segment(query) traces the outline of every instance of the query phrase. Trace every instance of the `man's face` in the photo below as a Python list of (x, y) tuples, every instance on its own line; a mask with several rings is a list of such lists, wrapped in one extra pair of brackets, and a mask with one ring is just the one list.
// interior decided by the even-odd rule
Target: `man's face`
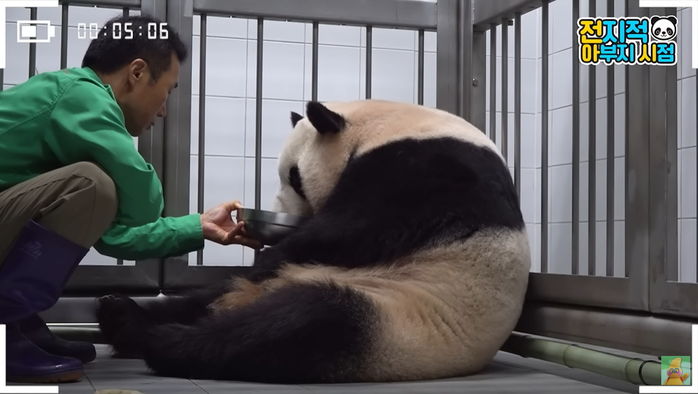
[(131, 135), (138, 136), (151, 127), (155, 121), (155, 117), (164, 117), (166, 113), (166, 102), (170, 92), (177, 86), (180, 64), (174, 52), (171, 56), (170, 68), (162, 73), (157, 80), (153, 80), (150, 69), (146, 63), (140, 59), (134, 60), (129, 67), (129, 92), (122, 100), (121, 104), (125, 119), (127, 129)]

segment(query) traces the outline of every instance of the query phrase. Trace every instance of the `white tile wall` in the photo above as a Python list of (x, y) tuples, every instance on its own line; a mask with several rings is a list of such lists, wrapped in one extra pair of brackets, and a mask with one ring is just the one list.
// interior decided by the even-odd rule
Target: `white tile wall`
[(679, 213), (680, 218), (696, 218), (696, 203), (697, 199), (696, 192), (696, 147), (682, 149), (678, 151), (679, 196), (680, 196)]
[(680, 80), (679, 104), (680, 107), (679, 112), (680, 115), (678, 119), (679, 125), (678, 129), (679, 133), (678, 144), (679, 148), (694, 146), (696, 145), (696, 78), (694, 72), (691, 76)]
[(625, 221), (614, 221), (614, 277), (626, 277), (625, 266)]
[(572, 0), (559, 0), (549, 3), (549, 53), (554, 54), (558, 52), (572, 47)]
[(571, 222), (572, 218), (572, 202), (570, 197), (572, 190), (572, 165), (570, 164), (549, 167), (549, 186), (548, 191), (549, 223)]
[[(362, 98), (360, 94), (361, 79), (360, 78), (360, 72), (362, 64), (361, 59), (361, 50), (359, 47), (319, 45), (319, 52), (318, 69), (324, 71), (318, 74), (318, 100), (326, 101), (356, 100)], [(308, 92), (308, 98), (310, 98), (310, 92)]]
[(679, 265), (679, 281), (696, 283), (696, 263), (697, 259), (695, 243), (697, 238), (696, 231), (696, 219), (679, 219), (678, 223), (679, 229), (679, 261), (681, 262)]
[(589, 234), (588, 229), (588, 222), (580, 222), (579, 229), (579, 269), (578, 271), (580, 275), (588, 275), (589, 270), (588, 269), (589, 265), (588, 252), (588, 238)]
[(596, 257), (595, 255), (596, 276), (606, 276), (606, 248), (607, 242), (606, 233), (606, 221), (597, 221), (596, 224)]
[(549, 249), (548, 272), (552, 273), (567, 274), (571, 274), (571, 249), (572, 227), (572, 223), (551, 223), (549, 226), (549, 243), (548, 245)]
[(372, 56), (372, 98), (408, 102), (416, 102), (415, 90), (416, 74), (415, 52), (411, 50), (374, 49)]
[[(281, 151), (286, 140), (292, 129), (290, 118), (290, 112), (293, 111), (300, 114), (304, 113), (304, 107), (303, 102), (299, 101), (281, 100), (263, 100), (262, 107), (262, 157), (277, 157)], [(254, 157), (255, 151), (255, 101), (247, 99), (247, 114), (248, 124), (245, 135), (245, 157)]]

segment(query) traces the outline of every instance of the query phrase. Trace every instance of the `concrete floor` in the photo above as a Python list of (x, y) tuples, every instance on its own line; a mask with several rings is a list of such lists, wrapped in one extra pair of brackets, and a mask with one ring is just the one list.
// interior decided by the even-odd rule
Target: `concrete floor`
[(147, 394), (167, 394), (278, 393), (288, 394), (305, 393), (387, 393), (519, 393), (595, 393), (638, 392), (637, 386), (584, 371), (572, 369), (535, 359), (526, 359), (514, 354), (499, 352), (487, 368), (480, 373), (472, 376), (426, 381), (391, 383), (377, 383), (282, 385), (232, 381), (192, 380), (154, 376), (141, 360), (111, 358), (109, 345), (97, 345), (98, 359), (85, 366), (86, 377), (81, 382), (60, 385), (60, 394), (96, 394), (128, 394), (119, 390), (132, 390)]

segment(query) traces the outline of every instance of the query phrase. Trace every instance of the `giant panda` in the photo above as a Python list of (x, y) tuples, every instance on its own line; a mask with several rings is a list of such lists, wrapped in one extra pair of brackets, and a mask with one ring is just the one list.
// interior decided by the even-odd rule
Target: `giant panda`
[(97, 316), (105, 338), (120, 355), (142, 357), (157, 374), (179, 377), (284, 382), (341, 382), (394, 381), (439, 378), (475, 373), (488, 363), (512, 331), (522, 308), (530, 263), (529, 246), (515, 189), (509, 172), (495, 145), (479, 130), (462, 119), (447, 112), (409, 104), (372, 100), (336, 103), (308, 102), (305, 116), (291, 114), (294, 127), (279, 160), (280, 189), (276, 201), (277, 210), (311, 217), (296, 231), (276, 245), (262, 250), (248, 273), (216, 286), (141, 307), (128, 297), (113, 295), (101, 298)]

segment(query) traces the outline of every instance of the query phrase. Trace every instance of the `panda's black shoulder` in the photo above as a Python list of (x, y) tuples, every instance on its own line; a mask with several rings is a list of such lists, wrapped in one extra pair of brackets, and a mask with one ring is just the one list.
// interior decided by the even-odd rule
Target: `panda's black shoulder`
[(517, 196), (509, 171), (500, 156), (490, 148), (455, 138), (443, 137), (437, 138), (395, 140), (356, 157), (349, 162), (327, 204), (327, 209), (358, 209), (360, 204), (365, 215), (375, 218), (389, 219), (403, 215), (409, 215), (423, 220), (412, 224), (416, 226), (442, 220), (442, 225), (467, 226), (474, 228), (497, 226), (520, 229), (523, 225)]

